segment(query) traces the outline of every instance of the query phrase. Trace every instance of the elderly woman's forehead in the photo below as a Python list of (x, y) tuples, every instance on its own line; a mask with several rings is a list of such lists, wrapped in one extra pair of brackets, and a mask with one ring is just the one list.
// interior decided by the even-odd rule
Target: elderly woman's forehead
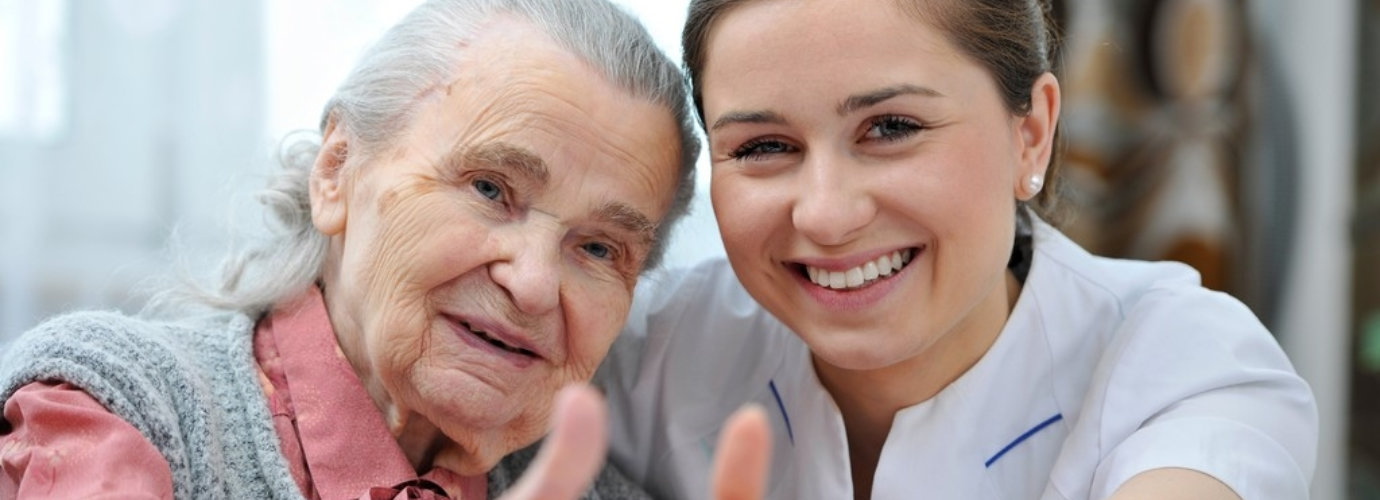
[[(480, 89), (496, 93), (493, 98), (508, 97), (525, 92), (551, 92), (575, 85), (603, 84), (602, 93), (632, 95), (631, 91), (613, 82), (595, 66), (584, 60), (576, 53), (562, 46), (540, 28), (525, 20), (513, 18), (501, 18), (494, 22), (485, 24), (463, 48), (458, 57), (451, 77), (433, 87), (430, 92), (443, 92), (446, 96), (456, 91), (464, 92)], [(587, 94), (568, 97), (591, 97)]]
[[(490, 73), (511, 67), (523, 67), (537, 61), (552, 59), (566, 61), (583, 66), (591, 72), (594, 68), (581, 59), (572, 51), (562, 46), (546, 31), (530, 21), (512, 16), (500, 14), (483, 23), (474, 36), (463, 48), (461, 55), (460, 72), (476, 71)], [(549, 71), (561, 68), (548, 67)], [(484, 64), (476, 67), (466, 65)]]

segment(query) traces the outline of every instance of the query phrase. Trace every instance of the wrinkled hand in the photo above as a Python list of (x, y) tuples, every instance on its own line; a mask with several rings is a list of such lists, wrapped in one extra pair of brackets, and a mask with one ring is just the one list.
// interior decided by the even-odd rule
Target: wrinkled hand
[[(586, 385), (572, 385), (561, 390), (556, 397), (553, 419), (553, 428), (531, 466), (514, 487), (504, 494), (500, 500), (549, 500), (578, 499), (587, 491), (604, 462), (607, 449), (607, 411), (598, 392)], [(734, 413), (727, 422), (720, 438), (714, 472), (712, 493), (715, 500), (759, 500), (764, 492), (770, 449), (770, 432), (765, 414), (759, 407), (749, 406)]]

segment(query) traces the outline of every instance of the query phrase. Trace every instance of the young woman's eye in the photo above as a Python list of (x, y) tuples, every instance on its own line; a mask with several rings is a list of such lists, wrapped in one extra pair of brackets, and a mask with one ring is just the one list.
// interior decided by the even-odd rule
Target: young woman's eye
[(754, 160), (763, 159), (772, 155), (783, 154), (794, 152), (794, 148), (786, 143), (775, 139), (757, 139), (741, 145), (730, 154), (731, 158), (742, 160)]
[(913, 120), (897, 116), (882, 116), (871, 121), (865, 134), (865, 139), (869, 140), (892, 141), (900, 140), (911, 136), (923, 129), (922, 125)]
[(479, 194), (491, 200), (497, 201), (502, 199), (504, 194), (503, 189), (498, 183), (485, 179), (476, 179), (472, 185)]

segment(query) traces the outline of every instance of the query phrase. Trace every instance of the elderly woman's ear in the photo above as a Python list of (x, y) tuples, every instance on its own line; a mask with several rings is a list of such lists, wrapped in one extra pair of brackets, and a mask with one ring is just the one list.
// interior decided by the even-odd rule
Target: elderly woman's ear
[(313, 165), (309, 183), (312, 220), (317, 230), (328, 236), (337, 234), (344, 230), (347, 210), (342, 171), (349, 154), (348, 133), (344, 127), (340, 126), (336, 113), (331, 113), (324, 131), (321, 148)]

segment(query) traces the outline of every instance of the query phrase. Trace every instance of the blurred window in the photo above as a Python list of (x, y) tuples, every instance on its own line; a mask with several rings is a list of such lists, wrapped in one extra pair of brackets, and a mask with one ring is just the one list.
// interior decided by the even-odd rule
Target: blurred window
[(62, 134), (66, 127), (65, 79), (63, 49), (66, 36), (67, 1), (63, 0), (0, 0), (0, 139), (26, 141), (51, 142)]

